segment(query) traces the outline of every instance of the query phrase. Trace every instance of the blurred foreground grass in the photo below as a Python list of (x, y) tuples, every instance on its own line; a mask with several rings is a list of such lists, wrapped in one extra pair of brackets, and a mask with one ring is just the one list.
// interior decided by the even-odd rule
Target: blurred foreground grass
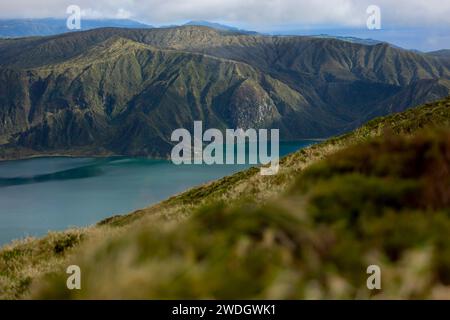
[[(450, 98), (373, 121), (352, 133), (297, 152), (283, 159), (279, 174), (271, 177), (260, 176), (258, 169), (251, 169), (175, 196), (155, 206), (123, 216), (112, 217), (90, 228), (51, 234), (42, 239), (30, 239), (7, 246), (0, 251), (0, 298), (101, 298), (182, 298), (277, 298), (450, 298)], [(82, 291), (67, 291), (65, 268), (73, 263), (82, 268)], [(371, 292), (366, 287), (366, 267), (371, 264), (380, 265), (382, 272), (382, 291)]]

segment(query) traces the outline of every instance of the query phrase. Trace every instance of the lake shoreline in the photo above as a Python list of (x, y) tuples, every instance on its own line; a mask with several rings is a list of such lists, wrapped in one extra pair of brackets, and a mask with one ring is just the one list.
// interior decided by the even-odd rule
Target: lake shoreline
[(80, 152), (66, 151), (68, 152), (60, 151), (55, 152), (35, 153), (28, 155), (12, 156), (0, 157), (0, 163), (4, 162), (13, 161), (29, 160), (33, 159), (46, 158), (98, 158), (121, 157), (138, 158), (158, 160), (169, 160), (169, 157), (147, 156), (136, 156), (120, 154), (115, 153), (111, 152)]
[[(169, 160), (160, 158), (132, 157), (110, 154), (98, 155), (57, 153), (59, 154), (41, 154), (19, 159), (0, 161), (0, 204), (0, 225), (4, 227), (0, 233), (0, 246), (9, 243), (14, 239), (20, 239), (26, 236), (39, 237), (46, 234), (49, 230), (60, 231), (71, 227), (87, 227), (112, 216), (145, 208), (193, 188), (245, 170), (254, 165), (209, 165), (205, 164), (175, 165)], [(318, 142), (313, 140), (280, 142), (280, 158)]]
[[(150, 155), (134, 155), (120, 154), (107, 150), (95, 150), (83, 149), (59, 150), (52, 152), (42, 152), (30, 149), (15, 149), (9, 153), (16, 152), (20, 155), (2, 155), (1, 147), (5, 147), (0, 144), (0, 163), (4, 162), (25, 160), (54, 157), (69, 158), (97, 158), (120, 157), (124, 157), (140, 159), (163, 160), (170, 160), (170, 153), (166, 156), (161, 156), (149, 154)], [(293, 143), (309, 141), (320, 142), (325, 141), (333, 137), (327, 138), (309, 138), (290, 140), (280, 140), (280, 143)], [(2, 151), (8, 153), (7, 149)]]

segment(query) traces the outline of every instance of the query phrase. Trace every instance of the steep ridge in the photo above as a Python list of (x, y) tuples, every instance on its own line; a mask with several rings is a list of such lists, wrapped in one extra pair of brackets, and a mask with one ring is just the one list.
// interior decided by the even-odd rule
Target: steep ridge
[[(198, 26), (159, 29), (125, 29), (107, 28), (48, 37), (0, 40), (0, 143), (10, 142), (2, 147), (3, 157), (13, 158), (36, 154), (113, 154), (166, 156), (170, 147), (170, 131), (182, 126), (190, 129), (193, 120), (203, 120), (208, 126), (221, 128), (243, 126), (281, 128), (282, 139), (322, 138), (348, 131), (373, 117), (403, 110), (410, 105), (427, 102), (450, 94), (450, 69), (445, 60), (426, 54), (422, 54), (392, 47), (387, 44), (366, 45), (331, 39), (303, 37), (282, 37), (255, 35), (238, 35)], [(128, 50), (116, 41), (120, 39), (135, 49)]]
[(252, 127), (271, 126), (278, 122), (278, 126), (289, 128), (289, 123), (283, 124), (282, 116), (295, 112), (297, 116), (304, 114), (305, 128), (320, 123), (307, 114), (308, 105), (302, 95), (280, 82), (246, 64), (200, 54), (156, 48), (118, 37), (113, 37), (93, 47), (85, 53), (63, 62), (24, 71), (3, 69), (1, 73), (6, 82), (3, 106), (14, 106), (5, 110), (2, 133), (13, 137), (14, 145), (30, 150), (52, 150), (63, 153), (79, 148), (79, 152), (164, 156), (169, 152), (171, 131), (175, 128), (182, 127), (190, 128), (196, 119), (202, 119), (208, 126), (223, 129), (227, 127)]

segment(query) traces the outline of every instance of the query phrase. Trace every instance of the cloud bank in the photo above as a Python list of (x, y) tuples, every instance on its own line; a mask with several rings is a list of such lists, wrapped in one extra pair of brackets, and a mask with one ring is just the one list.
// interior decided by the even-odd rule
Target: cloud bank
[(85, 18), (130, 18), (156, 25), (175, 23), (191, 20), (207, 20), (230, 23), (256, 29), (268, 29), (275, 26), (294, 25), (313, 28), (334, 26), (341, 27), (364, 27), (366, 22), (366, 8), (373, 4), (381, 8), (383, 26), (391, 27), (433, 27), (446, 28), (450, 27), (450, 1), (446, 0), (336, 0), (316, 0), (312, 1), (300, 0), (94, 0), (48, 0), (44, 1), (26, 0), (16, 0), (14, 1), (1, 1), (0, 6), (0, 18), (28, 18), (65, 17), (66, 8), (70, 5), (80, 5)]

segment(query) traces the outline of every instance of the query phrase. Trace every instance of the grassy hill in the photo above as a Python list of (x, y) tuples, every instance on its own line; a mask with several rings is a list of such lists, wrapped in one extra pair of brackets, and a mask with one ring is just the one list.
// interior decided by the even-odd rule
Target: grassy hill
[[(151, 207), (123, 216), (112, 217), (92, 227), (53, 233), (41, 239), (29, 239), (6, 246), (0, 252), (0, 298), (275, 298), (450, 298), (450, 287), (450, 102), (449, 98), (372, 121), (345, 136), (338, 137), (297, 152), (282, 159), (280, 173), (274, 176), (261, 176), (258, 169), (254, 168), (190, 190)], [(82, 291), (67, 291), (65, 268), (73, 263), (82, 267)], [(382, 290), (374, 293), (366, 289), (366, 267), (376, 263), (382, 270)]]
[(193, 120), (202, 120), (206, 126), (217, 128), (256, 127), (279, 128), (282, 139), (324, 138), (347, 132), (374, 118), (448, 96), (450, 92), (450, 67), (445, 59), (392, 47), (385, 43), (367, 45), (327, 38), (248, 35), (225, 32), (201, 26), (185, 26), (172, 28), (150, 29), (107, 28), (52, 36), (0, 40), (0, 159), (13, 159), (39, 155), (115, 155), (167, 157), (171, 148), (170, 133), (177, 128), (191, 128)]

